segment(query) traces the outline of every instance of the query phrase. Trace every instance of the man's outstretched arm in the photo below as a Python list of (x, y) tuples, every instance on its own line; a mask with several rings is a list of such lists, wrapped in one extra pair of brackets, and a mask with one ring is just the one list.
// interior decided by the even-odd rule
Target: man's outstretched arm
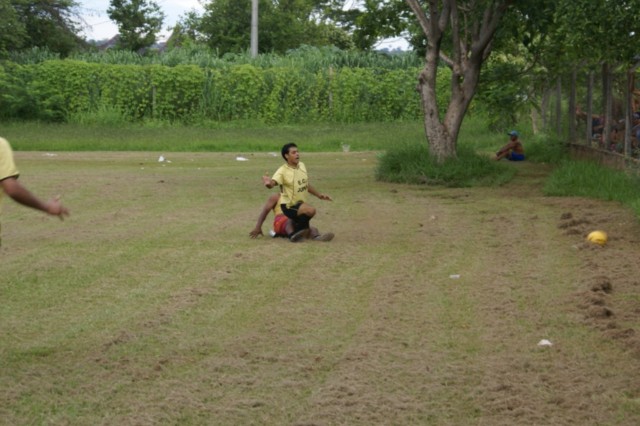
[(67, 208), (63, 206), (58, 197), (55, 198), (47, 202), (44, 202), (37, 197), (21, 184), (16, 177), (10, 177), (0, 181), (0, 185), (5, 193), (15, 201), (25, 206), (33, 208), (44, 212), (50, 215), (58, 216), (62, 220), (64, 216), (68, 216), (69, 212)]
[(308, 187), (308, 192), (320, 199), (323, 200), (333, 201), (331, 197), (328, 195), (321, 193), (309, 184)]

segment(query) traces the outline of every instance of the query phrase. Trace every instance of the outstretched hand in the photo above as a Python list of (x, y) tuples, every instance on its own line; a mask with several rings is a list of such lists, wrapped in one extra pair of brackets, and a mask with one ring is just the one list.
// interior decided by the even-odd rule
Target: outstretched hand
[(266, 186), (270, 185), (272, 181), (271, 177), (266, 173), (265, 173), (262, 178), (263, 184)]
[(254, 228), (249, 234), (252, 239), (254, 239), (258, 237), (259, 236), (263, 236), (263, 233), (261, 228)]
[(321, 194), (317, 197), (322, 200), (333, 201), (333, 200), (329, 195), (323, 194)]
[(64, 207), (60, 201), (60, 196), (56, 196), (56, 197), (49, 201), (46, 205), (46, 211), (49, 215), (58, 216), (60, 220), (64, 220), (64, 217), (70, 215), (69, 210), (65, 207)]

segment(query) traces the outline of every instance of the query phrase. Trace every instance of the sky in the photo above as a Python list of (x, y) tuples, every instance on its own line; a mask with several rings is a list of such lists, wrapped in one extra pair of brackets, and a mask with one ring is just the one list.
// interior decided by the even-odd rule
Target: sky
[[(80, 13), (87, 26), (83, 33), (87, 39), (100, 40), (109, 39), (118, 34), (117, 26), (109, 19), (106, 11), (109, 6), (109, 0), (77, 0), (80, 8)], [(155, 0), (165, 15), (162, 32), (159, 35), (159, 39), (163, 40), (169, 37), (172, 28), (182, 15), (194, 9), (201, 14), (204, 10), (198, 0)], [(399, 48), (407, 50), (408, 44), (404, 39), (400, 38), (382, 40), (375, 46), (380, 49), (386, 48), (391, 49)], [(357, 2), (352, 0), (352, 4)]]
[[(108, 39), (114, 36), (118, 33), (117, 27), (109, 18), (106, 12), (109, 6), (109, 0), (77, 0), (80, 6), (80, 13), (87, 25), (84, 35), (89, 39), (93, 39), (97, 40)], [(161, 34), (161, 38), (168, 37), (171, 32), (168, 28), (173, 27), (180, 17), (189, 11), (194, 9), (200, 13), (204, 10), (197, 0), (156, 0), (156, 2), (164, 13), (165, 17)]]

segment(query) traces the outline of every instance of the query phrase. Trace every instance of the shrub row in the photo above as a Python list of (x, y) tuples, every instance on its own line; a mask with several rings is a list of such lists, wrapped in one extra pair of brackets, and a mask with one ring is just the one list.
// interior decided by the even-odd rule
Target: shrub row
[[(155, 119), (177, 121), (187, 121), (203, 119), (222, 121), (249, 119), (283, 123), (324, 121), (349, 123), (356, 122), (414, 119), (421, 116), (419, 97), (415, 90), (418, 68), (397, 69), (357, 68), (330, 68), (313, 72), (303, 68), (287, 67), (258, 68), (249, 64), (236, 65), (222, 69), (204, 68), (194, 65), (180, 65), (176, 66), (101, 64), (70, 60), (50, 60), (39, 63), (21, 65), (7, 61), (0, 65), (0, 117), (57, 121), (69, 120), (75, 114), (93, 113), (106, 110), (115, 111), (128, 120)], [(442, 78), (442, 84), (447, 84), (448, 78)]]

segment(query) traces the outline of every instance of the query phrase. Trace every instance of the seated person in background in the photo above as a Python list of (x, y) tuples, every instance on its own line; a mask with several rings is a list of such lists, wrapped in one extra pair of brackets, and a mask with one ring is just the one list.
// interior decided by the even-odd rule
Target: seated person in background
[(635, 138), (636, 142), (640, 142), (640, 112), (635, 112), (633, 115), (632, 127), (631, 132), (631, 136)]
[(519, 135), (517, 131), (513, 130), (508, 133), (510, 137), (510, 141), (499, 150), (496, 154), (496, 160), (501, 160), (502, 158), (506, 158), (511, 161), (521, 161), (525, 160), (524, 149), (522, 144), (519, 139)]
[(616, 152), (623, 152), (624, 149), (625, 123), (623, 119), (611, 126), (610, 143), (609, 150)]
[[(592, 130), (592, 138), (595, 139), (601, 140), (604, 129), (605, 120), (604, 116), (594, 114), (591, 116)], [(578, 105), (576, 108), (576, 117), (586, 121), (587, 117), (587, 113), (581, 110)]]
[(592, 119), (592, 130), (593, 136), (592, 134), (593, 139), (602, 139), (604, 130), (605, 122), (605, 117), (603, 116), (594, 115)]

